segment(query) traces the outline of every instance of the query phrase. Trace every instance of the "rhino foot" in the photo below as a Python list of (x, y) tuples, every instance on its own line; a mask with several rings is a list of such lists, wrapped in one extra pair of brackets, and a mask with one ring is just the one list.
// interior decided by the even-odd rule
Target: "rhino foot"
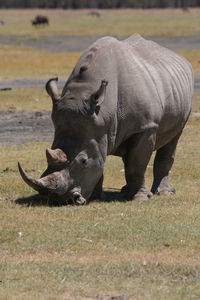
[(129, 190), (128, 185), (126, 185), (122, 187), (121, 191), (122, 195), (131, 200), (148, 200), (154, 195), (145, 187), (143, 187), (140, 189), (135, 193), (132, 192), (132, 194)]
[(156, 195), (163, 196), (174, 195), (176, 192), (174, 188), (172, 187), (167, 187), (161, 188), (163, 187), (158, 187), (156, 193)]
[(175, 189), (172, 187), (171, 186), (168, 179), (168, 176), (164, 177), (159, 185), (155, 191), (155, 193), (152, 188), (152, 191), (154, 194), (162, 196), (173, 195), (175, 194)]
[(143, 200), (148, 200), (154, 195), (146, 189), (144, 192), (143, 189), (139, 190), (132, 198), (134, 200), (140, 200), (138, 201)]

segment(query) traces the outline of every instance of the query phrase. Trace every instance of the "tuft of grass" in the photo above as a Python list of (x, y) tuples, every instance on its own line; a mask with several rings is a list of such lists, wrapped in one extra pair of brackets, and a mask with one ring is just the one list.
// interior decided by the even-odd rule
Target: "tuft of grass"
[[(39, 197), (21, 180), (17, 170), (17, 161), (20, 160), (28, 173), (34, 178), (38, 178), (46, 166), (45, 148), (51, 146), (47, 143), (31, 143), (15, 146), (0, 146), (1, 153), (0, 162), (0, 273), (0, 297), (28, 299), (57, 298), (62, 299), (73, 297), (97, 297), (129, 295), (134, 299), (143, 299), (147, 297), (151, 299), (179, 299), (198, 298), (200, 291), (199, 275), (200, 271), (199, 255), (200, 227), (200, 201), (199, 197), (200, 153), (198, 135), (200, 128), (199, 117), (192, 117), (187, 124), (178, 145), (174, 166), (170, 174), (171, 184), (176, 187), (177, 194), (172, 197), (161, 197), (155, 196), (149, 201), (134, 201), (120, 202), (113, 197), (113, 201), (103, 202), (94, 201), (83, 207), (66, 205), (62, 206), (51, 204)], [(106, 163), (104, 188), (107, 193), (118, 192), (124, 183), (123, 165), (121, 159), (114, 157), (109, 157)], [(153, 160), (151, 160), (147, 169), (147, 185), (150, 189), (152, 179), (152, 168)]]
[[(57, 34), (82, 36), (87, 35), (130, 35), (136, 32), (138, 32), (143, 35), (163, 35), (167, 36), (190, 35), (199, 34), (199, 8), (193, 8), (187, 13), (180, 9), (159, 9), (143, 10), (139, 9), (101, 10), (101, 18), (95, 18), (88, 15), (88, 10), (34, 10), (27, 9), (7, 10), (1, 10), (1, 18), (5, 21), (5, 25), (1, 27), (0, 35), (29, 35), (30, 37), (37, 38), (41, 36), (58, 35)], [(42, 28), (34, 28), (31, 24), (31, 20), (38, 14), (42, 14), (48, 16), (50, 20), (50, 25)]]

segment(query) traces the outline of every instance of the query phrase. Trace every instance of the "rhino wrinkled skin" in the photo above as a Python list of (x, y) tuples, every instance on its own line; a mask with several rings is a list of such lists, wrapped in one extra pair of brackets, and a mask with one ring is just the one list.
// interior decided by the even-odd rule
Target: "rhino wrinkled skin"
[[(98, 40), (83, 53), (66, 83), (60, 97), (57, 92), (56, 79), (51, 79), (46, 83), (46, 88), (53, 101), (52, 118), (55, 129), (55, 134), (52, 148), (46, 151), (48, 167), (39, 180), (32, 179), (27, 175), (19, 164), (19, 170), (24, 181), (40, 193), (54, 199), (74, 200), (75, 203), (84, 204), (90, 197), (101, 198), (104, 165), (107, 155), (114, 155), (122, 157), (124, 164), (126, 184), (122, 189), (125, 199), (146, 199), (153, 194), (166, 195), (176, 192), (169, 184), (168, 175), (173, 163), (177, 143), (190, 114), (192, 102), (194, 81), (191, 65), (182, 57), (171, 51), (151, 41), (147, 40), (136, 34), (127, 39), (120, 41), (112, 37), (105, 37)], [(154, 177), (151, 192), (146, 189), (144, 175), (153, 150), (157, 150), (154, 162), (153, 173)]]

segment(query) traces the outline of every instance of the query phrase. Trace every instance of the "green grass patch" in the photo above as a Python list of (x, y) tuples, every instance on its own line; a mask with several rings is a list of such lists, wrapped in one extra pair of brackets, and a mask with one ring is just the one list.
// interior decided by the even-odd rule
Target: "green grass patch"
[[(200, 128), (199, 117), (191, 117), (185, 129), (178, 145), (175, 163), (170, 175), (172, 185), (176, 188), (177, 194), (172, 197), (161, 197), (155, 196), (149, 201), (140, 202), (136, 201), (121, 202), (115, 200), (108, 202), (92, 202), (88, 205), (80, 207), (67, 205), (63, 206), (53, 206), (39, 198), (34, 198), (35, 193), (21, 180), (17, 170), (17, 161), (20, 160), (28, 173), (37, 179), (46, 166), (45, 149), (50, 143), (31, 143), (15, 146), (1, 146), (0, 175), (0, 276), (0, 298), (31, 299), (57, 298), (62, 299), (69, 297), (102, 297), (106, 295), (123, 295), (127, 294), (136, 299), (185, 299), (192, 298), (197, 299), (200, 292), (199, 274), (200, 270), (199, 256), (200, 236), (200, 200), (199, 195), (200, 159), (200, 152), (198, 135)], [(123, 166), (121, 159), (114, 157), (109, 157), (106, 162), (104, 187), (107, 192), (118, 192), (124, 182)], [(147, 186), (151, 187), (153, 159), (146, 170)]]
[[(143, 35), (163, 35), (167, 36), (190, 35), (199, 34), (200, 30), (199, 9), (194, 8), (187, 13), (180, 9), (168, 9), (162, 10), (158, 9), (144, 10), (125, 9), (121, 10), (102, 10), (100, 19), (88, 15), (89, 10), (18, 10), (1, 10), (1, 19), (5, 20), (5, 25), (0, 28), (0, 35), (29, 35), (34, 38), (37, 38), (44, 35), (51, 35), (62, 34), (79, 36), (80, 35), (130, 35), (137, 32)], [(50, 26), (36, 29), (31, 24), (31, 20), (38, 14), (40, 14), (48, 16), (50, 20)]]

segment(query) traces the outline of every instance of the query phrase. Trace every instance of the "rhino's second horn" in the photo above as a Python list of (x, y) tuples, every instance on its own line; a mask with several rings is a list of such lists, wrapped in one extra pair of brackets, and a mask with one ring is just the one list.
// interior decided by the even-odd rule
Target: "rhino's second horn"
[(67, 163), (67, 157), (65, 153), (60, 149), (53, 149), (55, 150), (47, 148), (46, 151), (47, 163), (48, 161), (49, 166), (57, 166), (64, 165), (64, 167)]

